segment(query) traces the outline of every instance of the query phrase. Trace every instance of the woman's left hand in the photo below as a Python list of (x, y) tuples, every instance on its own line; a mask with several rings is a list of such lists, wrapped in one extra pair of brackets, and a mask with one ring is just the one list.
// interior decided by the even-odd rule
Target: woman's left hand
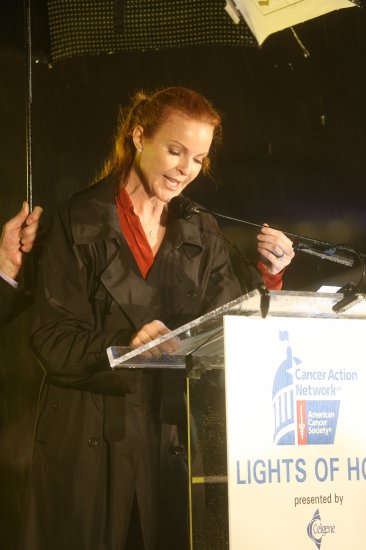
[(273, 229), (266, 224), (264, 224), (260, 232), (257, 236), (258, 241), (258, 245), (257, 249), (263, 261), (267, 266), (268, 272), (273, 275), (277, 274), (290, 264), (295, 254), (293, 248), (293, 244), (291, 240), (279, 230)]

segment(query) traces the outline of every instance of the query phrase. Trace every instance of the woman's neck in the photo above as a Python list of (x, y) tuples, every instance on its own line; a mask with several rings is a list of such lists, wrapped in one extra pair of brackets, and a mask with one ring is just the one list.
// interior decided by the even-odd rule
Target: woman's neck
[(125, 186), (125, 189), (133, 205), (135, 212), (140, 216), (153, 218), (159, 220), (166, 207), (165, 203), (159, 200), (155, 195), (151, 195), (144, 184), (135, 172), (132, 171)]
[(137, 178), (130, 178), (125, 187), (133, 206), (135, 213), (139, 216), (140, 222), (145, 233), (147, 239), (154, 254), (155, 255), (164, 237), (166, 227), (167, 213), (167, 205), (154, 196), (149, 196), (142, 182)]

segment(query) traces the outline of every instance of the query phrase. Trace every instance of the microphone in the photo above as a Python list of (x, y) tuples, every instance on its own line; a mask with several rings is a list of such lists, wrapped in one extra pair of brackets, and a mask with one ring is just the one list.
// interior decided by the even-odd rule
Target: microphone
[[(351, 248), (340, 244), (335, 245), (305, 236), (283, 231), (283, 234), (297, 241), (294, 245), (294, 250), (312, 255), (351, 267), (354, 265), (353, 255), (359, 256), (358, 253)], [(240, 223), (261, 229), (263, 225), (228, 216), (206, 209), (183, 195), (178, 195), (169, 201), (169, 208), (172, 213), (181, 218), (188, 219), (195, 213), (203, 212), (212, 214), (216, 217)], [(343, 254), (338, 253), (342, 250)]]
[(223, 238), (229, 245), (233, 247), (245, 265), (246, 267), (248, 280), (247, 285), (248, 291), (255, 290), (259, 290), (261, 297), (260, 307), (262, 317), (265, 318), (268, 314), (270, 303), (270, 294), (263, 282), (262, 276), (256, 266), (246, 258), (242, 254), (235, 244), (214, 224), (208, 219), (200, 214), (203, 212), (216, 215), (183, 195), (178, 195), (169, 201), (169, 211), (177, 217), (187, 220), (191, 218), (193, 214), (198, 214), (201, 218), (207, 224)]
[(169, 204), (169, 209), (176, 217), (186, 219), (190, 219), (194, 213), (204, 212), (208, 212), (207, 210), (200, 206), (196, 203), (188, 198), (182, 195), (177, 196), (172, 198)]
[[(354, 265), (354, 256), (358, 259), (360, 264), (362, 273), (359, 281), (356, 285), (353, 283), (346, 285), (339, 291), (344, 293), (344, 298), (332, 307), (335, 312), (343, 312), (350, 307), (362, 299), (366, 298), (366, 289), (364, 290), (366, 275), (366, 268), (365, 255), (350, 247), (340, 244), (335, 245), (305, 236), (283, 231), (283, 234), (298, 241), (294, 245), (294, 251), (306, 253), (351, 267)], [(178, 195), (169, 201), (169, 210), (178, 217), (188, 219), (194, 214), (200, 214), (202, 212), (208, 213), (214, 216), (259, 228), (263, 228), (263, 225), (228, 216), (206, 209), (183, 195)], [(235, 245), (219, 230), (213, 224), (213, 226), (223, 237), (237, 251), (244, 262), (253, 270), (254, 266), (245, 258), (242, 255)], [(205, 217), (201, 215), (201, 218), (211, 225)], [(266, 287), (262, 284), (267, 291)]]

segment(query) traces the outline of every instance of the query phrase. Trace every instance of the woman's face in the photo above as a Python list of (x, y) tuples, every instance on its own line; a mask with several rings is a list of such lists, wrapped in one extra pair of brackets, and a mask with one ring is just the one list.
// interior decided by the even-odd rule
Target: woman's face
[(145, 190), (150, 197), (154, 196), (164, 202), (168, 202), (175, 196), (181, 193), (198, 174), (202, 167), (203, 160), (208, 154), (212, 140), (214, 128), (211, 124), (195, 120), (178, 112), (172, 112), (160, 127), (152, 138), (146, 138), (141, 127), (135, 128), (134, 141), (142, 147), (142, 151), (136, 155), (136, 169), (143, 183)]

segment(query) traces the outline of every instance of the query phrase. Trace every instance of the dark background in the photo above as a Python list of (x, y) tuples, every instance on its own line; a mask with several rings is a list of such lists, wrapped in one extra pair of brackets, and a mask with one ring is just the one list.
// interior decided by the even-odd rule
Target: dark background
[[(303, 234), (332, 243), (342, 243), (366, 253), (365, 233), (366, 71), (366, 9), (356, 8), (335, 12), (297, 26), (296, 30), (311, 55), (307, 59), (289, 29), (270, 36), (261, 48), (254, 46), (201, 46), (74, 57), (51, 63), (44, 11), (40, 8), (35, 24), (34, 39), (32, 136), (33, 204), (41, 204), (45, 209), (43, 220), (45, 230), (57, 204), (93, 180), (112, 144), (119, 105), (125, 105), (134, 89), (176, 85), (190, 86), (207, 95), (224, 114), (224, 135), (222, 147), (215, 155), (214, 181), (200, 177), (185, 193), (213, 210), (257, 223), (267, 222), (286, 231)], [(15, 540), (31, 453), (33, 422), (42, 372), (28, 350), (28, 336), (31, 312), (27, 312), (0, 333), (0, 484), (0, 547), (9, 550), (15, 548)], [(18, 210), (26, 196), (25, 116), (25, 78), (24, 33), (21, 3), (4, 1), (0, 14), (0, 190), (0, 218), (1, 224)], [(342, 283), (352, 280), (354, 273), (345, 267), (299, 253), (286, 273), (285, 289), (313, 290), (331, 277)], [(230, 238), (250, 256), (254, 257), (256, 230), (244, 225), (222, 224)]]

